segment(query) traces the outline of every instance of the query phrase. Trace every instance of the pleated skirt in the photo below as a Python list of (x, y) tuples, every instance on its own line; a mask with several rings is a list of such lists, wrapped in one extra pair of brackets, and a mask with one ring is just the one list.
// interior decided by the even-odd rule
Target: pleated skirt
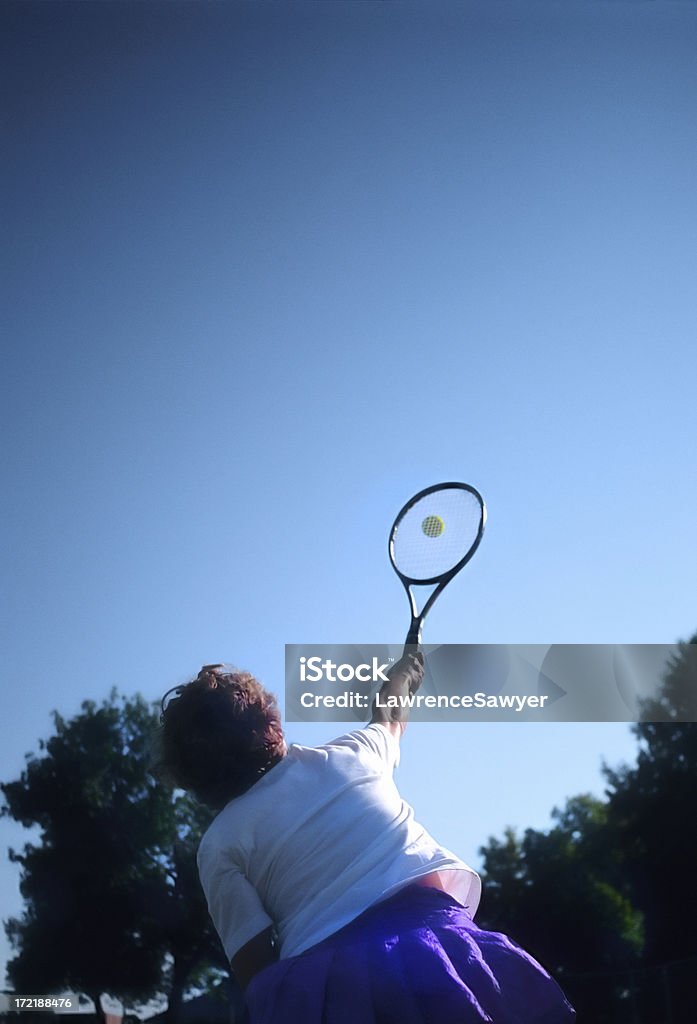
[(559, 987), (542, 966), (504, 934), (481, 930), (457, 901), (438, 889), (412, 884), (385, 901), (376, 904), (338, 932), (299, 955), (280, 960), (255, 976), (247, 991), (247, 1024), (490, 1024), (564, 1024), (575, 1021), (575, 1013)]

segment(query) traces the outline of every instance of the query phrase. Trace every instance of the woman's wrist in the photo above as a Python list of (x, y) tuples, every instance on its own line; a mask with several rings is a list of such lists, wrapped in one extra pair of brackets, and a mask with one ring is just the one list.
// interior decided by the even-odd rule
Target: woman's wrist
[(389, 671), (389, 680), (380, 688), (373, 707), (372, 722), (405, 722), (408, 717), (409, 709), (408, 698), (417, 692), (423, 679), (423, 656), (418, 652), (403, 656)]

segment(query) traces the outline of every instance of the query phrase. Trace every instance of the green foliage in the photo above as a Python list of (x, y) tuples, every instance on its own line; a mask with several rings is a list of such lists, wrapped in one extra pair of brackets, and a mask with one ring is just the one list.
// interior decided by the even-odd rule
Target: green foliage
[(613, 852), (606, 842), (608, 825), (606, 805), (587, 795), (569, 800), (563, 810), (553, 812), (557, 825), (547, 832), (527, 829), (521, 841), (511, 830), (507, 830), (503, 844), (493, 839), (481, 851), (484, 859), (485, 895), (480, 918), (487, 926), (508, 931), (553, 970), (582, 971), (612, 964), (620, 958), (626, 961), (638, 957), (642, 939), (641, 920), (622, 888), (619, 868)]
[(104, 992), (133, 1004), (169, 990), (178, 1001), (186, 985), (201, 980), (211, 965), (224, 967), (222, 952), (211, 926), (196, 873), (195, 850), (198, 840), (210, 817), (186, 797), (166, 789), (149, 775), (150, 745), (158, 725), (155, 713), (140, 696), (129, 700), (114, 694), (100, 706), (85, 701), (81, 713), (69, 722), (54, 712), (55, 735), (40, 744), (40, 756), (30, 756), (19, 780), (1, 785), (7, 803), (2, 812), (27, 826), (38, 826), (41, 831), (40, 843), (28, 843), (20, 853), (10, 852), (11, 858), (21, 865), (21, 892), (26, 903), (23, 915), (6, 923), (6, 930), (17, 953), (7, 971), (16, 990), (56, 991), (68, 987), (94, 996)]

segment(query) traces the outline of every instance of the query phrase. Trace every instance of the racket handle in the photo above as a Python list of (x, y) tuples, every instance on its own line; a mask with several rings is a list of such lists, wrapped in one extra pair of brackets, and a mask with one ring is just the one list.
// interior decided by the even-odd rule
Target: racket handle
[(421, 634), (422, 622), (418, 619), (413, 621), (406, 638), (403, 654), (416, 653), (421, 645)]

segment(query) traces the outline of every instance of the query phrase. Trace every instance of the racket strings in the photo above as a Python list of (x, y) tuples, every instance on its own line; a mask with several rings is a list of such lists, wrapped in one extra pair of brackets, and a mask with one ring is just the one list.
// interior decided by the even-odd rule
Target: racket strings
[(470, 491), (458, 488), (445, 488), (426, 495), (411, 506), (395, 525), (393, 533), (393, 557), (395, 566), (404, 576), (414, 581), (428, 581), (444, 575), (456, 566), (469, 552), (477, 540), (482, 527), (483, 509), (479, 498)]

